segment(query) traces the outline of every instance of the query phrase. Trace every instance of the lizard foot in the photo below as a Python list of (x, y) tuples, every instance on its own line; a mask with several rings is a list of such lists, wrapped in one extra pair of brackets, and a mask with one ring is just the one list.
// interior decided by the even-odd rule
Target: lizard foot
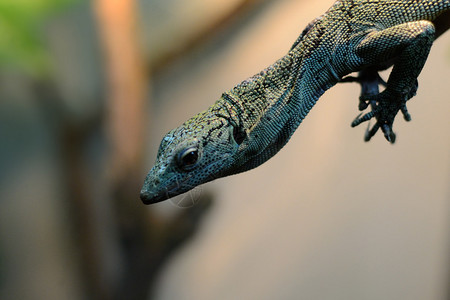
[(367, 101), (371, 96), (379, 94), (379, 85), (386, 87), (387, 83), (381, 77), (378, 73), (378, 71), (369, 69), (360, 71), (357, 77), (352, 76), (348, 76), (342, 79), (341, 82), (355, 82), (361, 85), (361, 93), (359, 98), (360, 102), (358, 107), (360, 111), (364, 110), (369, 106), (369, 101)]
[(406, 101), (412, 97), (415, 91), (409, 93), (403, 94), (394, 93), (389, 90), (385, 90), (379, 94), (367, 97), (364, 101), (368, 105), (370, 104), (372, 110), (364, 115), (360, 114), (356, 118), (351, 124), (352, 128), (373, 118), (377, 119), (375, 125), (371, 128), (368, 127), (364, 138), (365, 141), (369, 141), (376, 133), (380, 128), (384, 134), (385, 138), (391, 143), (395, 143), (396, 137), (392, 127), (395, 117), (399, 111), (401, 111), (405, 120), (410, 122), (411, 118), (406, 106)]

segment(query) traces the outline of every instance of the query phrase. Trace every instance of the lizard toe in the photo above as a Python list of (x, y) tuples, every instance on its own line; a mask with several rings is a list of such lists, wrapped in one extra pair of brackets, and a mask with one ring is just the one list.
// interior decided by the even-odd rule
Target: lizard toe
[(371, 111), (363, 115), (362, 113), (358, 114), (356, 118), (352, 121), (351, 126), (351, 127), (355, 127), (364, 122), (368, 121), (374, 117), (375, 116), (375, 112), (373, 111)]
[(370, 140), (376, 133), (380, 127), (378, 123), (374, 123), (376, 124), (371, 128), (370, 127), (370, 123), (368, 126), (365, 133), (364, 137), (364, 141), (366, 142), (370, 141)]

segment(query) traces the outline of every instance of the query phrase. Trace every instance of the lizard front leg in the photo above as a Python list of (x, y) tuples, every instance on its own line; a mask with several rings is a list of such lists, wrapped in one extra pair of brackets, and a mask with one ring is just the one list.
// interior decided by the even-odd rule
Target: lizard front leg
[[(410, 121), (410, 116), (406, 108), (406, 102), (415, 95), (417, 88), (417, 78), (421, 71), (425, 63), (434, 39), (435, 30), (433, 24), (428, 21), (417, 21), (402, 24), (378, 31), (372, 31), (360, 43), (355, 50), (357, 55), (369, 66), (376, 66), (394, 59), (394, 65), (386, 85), (386, 89), (380, 93), (372, 95), (362, 95), (367, 98), (362, 101), (372, 105), (372, 111), (356, 119), (351, 126), (356, 126), (363, 122), (375, 117), (376, 123), (366, 134), (365, 140), (368, 141), (381, 128), (387, 140), (393, 144), (395, 141), (395, 135), (392, 128), (395, 117), (400, 110), (403, 114), (405, 119)], [(365, 106), (360, 103), (360, 107)]]

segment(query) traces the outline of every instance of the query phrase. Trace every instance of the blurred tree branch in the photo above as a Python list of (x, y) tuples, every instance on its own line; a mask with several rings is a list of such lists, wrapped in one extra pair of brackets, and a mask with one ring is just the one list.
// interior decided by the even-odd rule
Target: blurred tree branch
[(137, 34), (135, 1), (125, 0), (95, 0), (94, 9), (100, 31), (100, 35), (105, 56), (105, 65), (107, 77), (107, 131), (111, 149), (109, 156), (110, 170), (113, 181), (122, 181), (130, 173), (134, 173), (142, 168), (142, 158), (145, 138), (144, 134), (145, 122), (147, 112), (146, 97), (148, 93), (148, 77), (144, 69), (145, 63), (138, 41)]
[(138, 197), (144, 176), (143, 161), (143, 152), (147, 138), (144, 129), (148, 126), (147, 117), (149, 113), (147, 97), (149, 93), (149, 75), (143, 68), (146, 66), (137, 37), (136, 12), (136, 1), (124, 0), (95, 0), (93, 6), (99, 29), (105, 61), (107, 92), (105, 127), (110, 150), (105, 166), (110, 194), (114, 200), (122, 258), (124, 263), (119, 282), (114, 290), (112, 299), (145, 299), (155, 275), (164, 261), (170, 256), (171, 252), (193, 233), (209, 202), (205, 199), (205, 206), (200, 205), (192, 210), (184, 211), (172, 221), (167, 222), (155, 214), (151, 209), (143, 207)]
[(149, 66), (149, 68), (153, 73), (157, 73), (167, 67), (174, 60), (185, 55), (200, 45), (211, 39), (218, 32), (223, 29), (228, 28), (243, 18), (263, 5), (274, 0), (241, 0), (233, 9), (217, 18), (213, 23), (206, 26), (196, 34), (191, 37), (187, 42), (178, 47), (160, 55), (158, 59)]

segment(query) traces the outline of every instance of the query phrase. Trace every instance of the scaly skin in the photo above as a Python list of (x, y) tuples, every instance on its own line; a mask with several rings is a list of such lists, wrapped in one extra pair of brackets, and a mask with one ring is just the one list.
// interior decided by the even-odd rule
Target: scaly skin
[[(198, 114), (167, 134), (162, 140), (155, 164), (147, 176), (141, 192), (141, 200), (147, 204), (158, 202), (183, 193), (199, 185), (218, 178), (246, 171), (256, 167), (268, 160), (283, 147), (322, 94), (338, 82), (354, 81), (360, 83), (362, 88), (359, 108), (363, 111), (369, 104), (373, 110), (351, 123), (355, 126), (372, 118), (376, 118), (376, 123), (366, 134), (367, 141), (381, 128), (387, 140), (394, 143), (395, 137), (392, 128), (395, 116), (401, 110), (406, 120), (410, 119), (405, 104), (417, 91), (417, 78), (424, 65), (433, 42), (437, 35), (447, 30), (450, 24), (446, 19), (450, 17), (450, 0), (365, 0), (343, 0), (336, 2), (326, 13), (309, 24), (286, 55), (269, 67), (223, 94), (221, 98), (207, 110)], [(378, 72), (392, 65), (393, 69), (386, 84), (378, 77)], [(352, 72), (361, 72), (358, 77), (343, 77)], [(385, 84), (385, 89), (379, 94), (378, 89), (379, 84)]]

